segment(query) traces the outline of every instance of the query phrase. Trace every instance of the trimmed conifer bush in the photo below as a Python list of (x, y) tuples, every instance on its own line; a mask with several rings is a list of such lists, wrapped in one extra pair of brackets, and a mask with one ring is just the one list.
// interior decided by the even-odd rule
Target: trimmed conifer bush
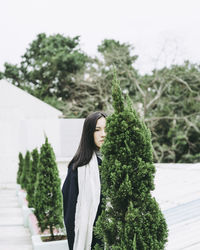
[(38, 225), (42, 232), (49, 230), (52, 240), (54, 239), (54, 229), (58, 229), (63, 228), (62, 202), (61, 183), (56, 162), (56, 161), (54, 152), (46, 137), (45, 142), (41, 147), (40, 152), (40, 159), (38, 167), (37, 179), (36, 181), (34, 201), (35, 208), (34, 212), (36, 216), (38, 221)]
[[(126, 250), (132, 249), (143, 250), (163, 250), (167, 240), (168, 232), (165, 219), (155, 199), (151, 196), (151, 192), (154, 188), (154, 180), (155, 168), (153, 162), (151, 139), (150, 132), (145, 125), (140, 119), (138, 114), (132, 108), (130, 102), (125, 102), (122, 95), (118, 81), (115, 74), (113, 82), (113, 91), (112, 89), (114, 113), (107, 118), (106, 130), (107, 132), (106, 139), (102, 147), (103, 159), (102, 166), (100, 167), (103, 198), (103, 211), (97, 222), (95, 230), (97, 235), (106, 244), (105, 249)], [(97, 246), (96, 249), (102, 249)]]
[(31, 169), (31, 156), (29, 151), (26, 151), (26, 152), (24, 160), (24, 165), (20, 180), (21, 186), (23, 190), (24, 188), (27, 192), (27, 187), (29, 182), (29, 178)]
[(17, 178), (17, 184), (20, 184), (21, 186), (21, 176), (23, 171), (24, 163), (24, 159), (22, 153), (20, 152), (18, 156), (18, 161), (19, 159), (18, 163), (18, 167)]
[(38, 150), (36, 147), (31, 153), (31, 169), (29, 177), (29, 179), (27, 187), (27, 193), (28, 207), (33, 208), (34, 208), (34, 198), (35, 186), (37, 174), (39, 161), (39, 155)]

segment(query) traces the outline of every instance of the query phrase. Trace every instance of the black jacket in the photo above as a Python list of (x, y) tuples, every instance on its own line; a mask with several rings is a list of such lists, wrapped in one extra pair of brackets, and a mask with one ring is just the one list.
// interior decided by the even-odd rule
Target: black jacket
[[(69, 248), (71, 250), (73, 250), (73, 246), (74, 242), (75, 234), (74, 230), (75, 226), (75, 216), (77, 199), (79, 191), (78, 182), (78, 173), (77, 169), (73, 170), (73, 164), (70, 164), (68, 168), (68, 172), (62, 188), (63, 200), (64, 221), (66, 229)], [(98, 209), (94, 224), (94, 226), (96, 222), (98, 217), (101, 213), (101, 210), (102, 194), (100, 198), (100, 203)], [(93, 234), (92, 246), (92, 250), (94, 246), (97, 243), (101, 244), (101, 243)], [(101, 165), (101, 159), (97, 157), (98, 165)]]

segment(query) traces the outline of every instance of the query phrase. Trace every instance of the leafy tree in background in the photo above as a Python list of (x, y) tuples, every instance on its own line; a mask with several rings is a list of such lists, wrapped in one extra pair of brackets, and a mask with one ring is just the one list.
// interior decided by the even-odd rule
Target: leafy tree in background
[(39, 154), (37, 148), (36, 148), (31, 152), (32, 160), (31, 169), (30, 173), (29, 180), (27, 187), (27, 195), (28, 205), (30, 208), (34, 208), (35, 207), (34, 200), (35, 186), (38, 169), (39, 161)]
[(44, 143), (41, 148), (40, 153), (40, 159), (38, 169), (36, 185), (35, 190), (35, 195), (34, 200), (35, 208), (34, 212), (36, 216), (38, 221), (38, 225), (42, 232), (49, 229), (51, 236), (51, 238), (54, 239), (54, 229), (63, 228), (62, 202), (61, 186), (61, 182), (60, 180), (56, 162), (55, 155), (51, 146), (46, 138)]
[(24, 164), (24, 159), (22, 153), (20, 152), (18, 156), (18, 161), (19, 159), (18, 163), (18, 167), (17, 178), (17, 183), (20, 184), (21, 184), (21, 177), (23, 172)]
[[(70, 99), (71, 93), (75, 85), (75, 80), (74, 75), (78, 72), (84, 70), (87, 59), (87, 56), (79, 49), (79, 37), (70, 38), (59, 34), (48, 36), (44, 33), (40, 33), (37, 37), (29, 46), (22, 58), (22, 60), (19, 66), (5, 63), (4, 77), (9, 80), (10, 79), (12, 83), (26, 90), (30, 93), (43, 100), (62, 107), (63, 101)], [(54, 102), (56, 98), (57, 102)]]
[(99, 110), (104, 110), (109, 112), (112, 110), (111, 99), (111, 86), (112, 76), (111, 69), (115, 66), (118, 71), (119, 78), (121, 82), (122, 90), (129, 93), (130, 95), (135, 94), (135, 86), (134, 81), (138, 76), (136, 71), (133, 66), (138, 57), (134, 53), (134, 49), (129, 43), (124, 43), (111, 39), (106, 39), (98, 46), (98, 50), (101, 60), (97, 57), (93, 58), (87, 56), (79, 49), (79, 36), (73, 38), (65, 37), (59, 34), (48, 36), (42, 32), (29, 46), (23, 56), (20, 65), (14, 65), (7, 63), (4, 64), (5, 68), (3, 76), (14, 84), (27, 91), (31, 94), (37, 97), (62, 111), (66, 117), (84, 117), (92, 111)]
[(156, 249), (159, 250), (163, 249), (167, 240), (167, 226), (163, 215), (156, 200), (151, 196), (151, 192), (154, 188), (154, 177), (155, 169), (153, 162), (151, 139), (150, 132), (145, 125), (140, 119), (137, 113), (132, 109), (130, 100), (127, 105), (123, 99), (119, 84), (115, 76), (113, 83), (113, 101), (114, 113), (107, 118), (106, 130), (107, 134), (105, 142), (102, 148), (103, 160), (100, 170), (101, 174), (102, 189), (104, 200), (104, 208), (100, 217), (97, 222), (96, 234), (102, 238), (106, 245), (106, 249), (127, 250), (127, 249), (148, 250)]
[(154, 158), (156, 162), (200, 162), (200, 156), (199, 150), (200, 146), (200, 112), (199, 108), (200, 92), (199, 93), (200, 85), (200, 66), (186, 62), (182, 65), (174, 65), (169, 68), (164, 68), (160, 70), (155, 70), (152, 75), (147, 75), (142, 77), (137, 81), (138, 89), (138, 94), (143, 105), (143, 110), (145, 122), (147, 123), (152, 133), (153, 144), (154, 148)]
[[(130, 44), (122, 43), (118, 41), (111, 39), (105, 39), (98, 47), (98, 51), (100, 54), (100, 60), (98, 57), (92, 58), (91, 57), (83, 76), (82, 74), (76, 74), (78, 84), (75, 86), (72, 102), (65, 107), (77, 117), (83, 117), (87, 116), (91, 112), (97, 110), (103, 110), (108, 113), (112, 112), (111, 98), (112, 78), (112, 70), (114, 66), (119, 73), (118, 74), (121, 82), (123, 92), (125, 92), (133, 95), (136, 89), (134, 82), (138, 75), (137, 71), (134, 68), (134, 64), (137, 58), (134, 54), (134, 48)], [(66, 112), (67, 116), (71, 115)]]
[(111, 39), (104, 39), (98, 47), (99, 56), (92, 58), (85, 55), (79, 48), (79, 37), (69, 38), (59, 34), (48, 36), (42, 33), (30, 44), (22, 58), (20, 65), (14, 65), (6, 63), (4, 72), (0, 72), (0, 78), (3, 77), (49, 104), (61, 110), (66, 118), (78, 118), (85, 117), (91, 112), (97, 110), (103, 110), (108, 113), (112, 113), (111, 96), (112, 68), (116, 67), (123, 94), (128, 93), (133, 102), (134, 108), (142, 115), (152, 134), (152, 140), (154, 149), (153, 153), (155, 162), (200, 162), (200, 157), (199, 149), (200, 145), (200, 112), (198, 106), (200, 98), (199, 93), (200, 73), (200, 69), (199, 65), (187, 63), (180, 65), (173, 65), (167, 68), (153, 70), (151, 74), (142, 75), (138, 73), (134, 65), (137, 59), (137, 55), (134, 55), (134, 48), (129, 43), (124, 43)]
[(98, 52), (100, 52), (103, 58), (103, 63), (102, 61), (103, 66), (101, 70), (102, 75), (106, 76), (106, 81), (109, 85), (110, 95), (111, 93), (112, 85), (111, 85), (113, 77), (112, 73), (113, 65), (116, 70), (117, 70), (122, 90), (123, 91), (124, 91), (130, 95), (134, 95), (136, 90), (134, 82), (136, 77), (138, 77), (138, 73), (136, 69), (134, 68), (134, 64), (139, 56), (135, 55), (134, 54), (134, 47), (128, 43), (121, 43), (118, 41), (111, 39), (105, 39), (98, 47)]
[(31, 169), (31, 155), (29, 151), (26, 151), (25, 157), (24, 160), (24, 164), (23, 171), (21, 175), (20, 181), (22, 189), (25, 189), (27, 192), (27, 188), (28, 186), (29, 180)]

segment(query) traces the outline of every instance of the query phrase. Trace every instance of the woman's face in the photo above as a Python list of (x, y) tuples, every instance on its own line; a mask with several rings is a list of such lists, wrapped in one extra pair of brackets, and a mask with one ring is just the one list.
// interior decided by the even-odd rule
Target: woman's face
[(106, 119), (103, 117), (99, 118), (97, 121), (95, 130), (94, 135), (94, 139), (95, 145), (99, 148), (101, 147), (104, 141), (106, 135), (105, 131), (106, 123)]

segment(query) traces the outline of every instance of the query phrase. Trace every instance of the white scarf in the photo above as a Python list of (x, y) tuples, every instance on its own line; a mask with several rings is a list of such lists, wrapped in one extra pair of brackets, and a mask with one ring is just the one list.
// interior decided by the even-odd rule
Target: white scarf
[(79, 191), (76, 208), (75, 223), (75, 231), (74, 250), (90, 250), (92, 241), (93, 230), (93, 226), (96, 216), (98, 207), (100, 200), (100, 184), (99, 169), (96, 155), (94, 152), (91, 161), (86, 165), (78, 168), (78, 183)]

